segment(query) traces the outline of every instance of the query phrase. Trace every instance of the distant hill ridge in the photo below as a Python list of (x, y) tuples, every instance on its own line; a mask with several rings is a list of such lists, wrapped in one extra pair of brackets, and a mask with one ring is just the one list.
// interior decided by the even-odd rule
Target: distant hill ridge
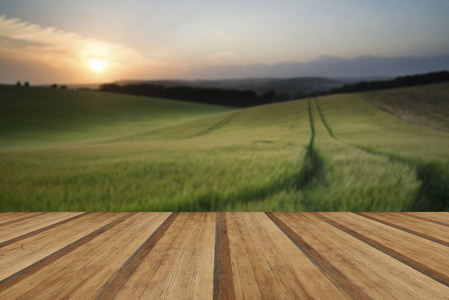
[(153, 80), (149, 81), (137, 80), (125, 80), (113, 82), (119, 85), (140, 84), (150, 84), (161, 85), (167, 87), (183, 86), (187, 87), (210, 88), (225, 89), (250, 90), (254, 91), (258, 94), (262, 94), (271, 91), (271, 90), (279, 94), (289, 94), (290, 99), (299, 93), (311, 93), (315, 91), (321, 91), (341, 86), (349, 82), (355, 82), (355, 79), (332, 79), (321, 77), (296, 77), (294, 78), (279, 79), (275, 78), (255, 78), (237, 79), (215, 80)]
[(449, 81), (449, 71), (442, 71), (422, 74), (398, 77), (388, 80), (363, 81), (352, 83), (346, 83), (324, 78), (310, 77), (283, 79), (244, 79), (213, 81), (188, 81), (170, 80), (148, 81), (123, 81), (99, 86), (101, 91), (156, 97), (235, 107), (247, 107), (304, 98), (333, 94), (369, 91), (412, 86)]

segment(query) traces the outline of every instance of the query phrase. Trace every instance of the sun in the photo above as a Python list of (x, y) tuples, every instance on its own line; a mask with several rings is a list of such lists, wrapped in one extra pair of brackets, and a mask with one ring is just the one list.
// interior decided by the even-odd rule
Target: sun
[(91, 71), (98, 73), (102, 72), (105, 69), (106, 65), (106, 61), (101, 59), (91, 58), (88, 62), (89, 67)]

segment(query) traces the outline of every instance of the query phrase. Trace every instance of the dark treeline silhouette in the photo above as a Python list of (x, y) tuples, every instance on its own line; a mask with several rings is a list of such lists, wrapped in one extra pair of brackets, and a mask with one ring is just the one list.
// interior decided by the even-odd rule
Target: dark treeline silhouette
[[(25, 87), (29, 87), (30, 85), (28, 81), (25, 81), (23, 86)], [(16, 84), (16, 86), (20, 86), (18, 87), (22, 86), (21, 82), (19, 80)]]
[(111, 83), (100, 85), (99, 90), (101, 91), (146, 96), (172, 99), (210, 104), (238, 107), (247, 107), (282, 101), (288, 100), (288, 99), (277, 94), (273, 91), (269, 91), (259, 96), (255, 91), (248, 90), (240, 91), (242, 90), (191, 87), (182, 86), (168, 87), (160, 85), (150, 84), (138, 84), (120, 85)]
[[(162, 85), (145, 83), (137, 84), (118, 85), (114, 83), (100, 85), (99, 90), (101, 91), (172, 99), (210, 104), (238, 107), (247, 107), (265, 104), (290, 100), (290, 96), (286, 94), (281, 95), (271, 90), (262, 94), (258, 94), (252, 90), (240, 90), (212, 88), (177, 86), (170, 87)], [(342, 93), (350, 93), (379, 90), (384, 89), (405, 87), (435, 83), (449, 81), (449, 71), (441, 71), (423, 74), (398, 77), (391, 80), (363, 81), (345, 85), (324, 91), (317, 91), (310, 93), (297, 93), (292, 99), (300, 99), (319, 96)], [(51, 87), (58, 87), (54, 85)]]
[(429, 84), (442, 82), (449, 81), (449, 71), (441, 71), (439, 72), (435, 72), (423, 74), (398, 77), (394, 79), (390, 80), (366, 81), (358, 82), (341, 86), (342, 87), (333, 88), (327, 91), (318, 91), (311, 94), (308, 96), (317, 96), (341, 93), (349, 93), (370, 91), (394, 88), (408, 87), (412, 86)]

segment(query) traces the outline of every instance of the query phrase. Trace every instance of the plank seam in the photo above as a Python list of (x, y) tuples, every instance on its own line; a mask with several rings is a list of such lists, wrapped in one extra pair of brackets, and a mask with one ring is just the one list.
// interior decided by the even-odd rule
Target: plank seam
[(419, 232), (396, 224), (391, 222), (376, 218), (375, 216), (372, 216), (362, 212), (355, 212), (354, 214), (367, 218), (382, 224), (387, 225), (389, 226), (414, 235), (440, 244), (449, 247), (449, 242), (433, 237), (429, 235), (425, 234)]
[(4, 247), (16, 242), (26, 239), (54, 228), (75, 220), (82, 217), (87, 216), (91, 212), (87, 212), (61, 221), (47, 226), (28, 233), (23, 235), (0, 243), (0, 248)]
[(128, 213), (94, 231), (89, 234), (66, 246), (57, 251), (25, 268), (0, 281), (0, 292), (4, 291), (10, 287), (21, 281), (27, 277), (31, 274), (36, 272), (48, 265), (64, 256), (90, 241), (111, 228), (122, 222), (129, 217), (130, 213)]
[(233, 279), (229, 244), (228, 233), (226, 221), (226, 213), (220, 211), (216, 216), (216, 228), (215, 245), (214, 268), (213, 299), (235, 299), (235, 289)]
[(102, 285), (93, 298), (98, 299), (113, 299), (120, 291), (139, 266), (142, 261), (147, 257), (157, 243), (169, 228), (178, 216), (180, 213), (172, 213), (153, 233), (128, 259), (121, 267), (121, 268), (111, 275), (107, 281)]
[(449, 223), (442, 222), (437, 220), (430, 219), (425, 217), (414, 215), (416, 214), (412, 214), (405, 212), (403, 213), (411, 217), (423, 220), (434, 223), (440, 225), (444, 226), (449, 227)]
[(405, 264), (427, 276), (449, 287), (449, 278), (448, 276), (428, 267), (427, 266), (412, 259), (374, 240), (364, 236), (341, 224), (325, 216), (318, 213), (317, 216), (319, 218), (331, 225), (356, 238), (361, 241), (378, 250)]
[(34, 218), (42, 215), (46, 213), (42, 212), (37, 214), (25, 216), (21, 218), (14, 220), (9, 221), (2, 223), (0, 223), (0, 227), (10, 224), (11, 224), (23, 221), (24, 220)]
[(364, 292), (342, 273), (304, 240), (287, 225), (273, 212), (266, 212), (266, 214), (280, 229), (296, 246), (300, 250), (304, 253), (309, 260), (331, 281), (338, 290), (348, 297), (354, 299), (371, 299)]

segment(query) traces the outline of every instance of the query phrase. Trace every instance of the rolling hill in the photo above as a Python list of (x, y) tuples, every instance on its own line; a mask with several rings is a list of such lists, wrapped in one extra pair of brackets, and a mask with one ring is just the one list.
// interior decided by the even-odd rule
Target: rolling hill
[[(0, 92), (8, 97), (7, 106), (9, 113), (2, 114), (2, 144), (0, 148), (0, 211), (276, 211), (371, 211), (448, 210), (449, 186), (449, 133), (420, 126), (400, 119), (366, 98), (372, 93), (344, 94), (233, 110), (181, 102), (106, 94), (45, 89), (34, 92), (5, 87)], [(448, 84), (415, 87), (431, 93), (447, 89)], [(384, 98), (393, 102), (398, 91), (381, 91)]]
[(48, 142), (93, 141), (123, 135), (166, 125), (171, 123), (229, 110), (231, 108), (169, 100), (84, 91), (65, 90), (46, 88), (30, 88), (11, 86), (0, 86), (0, 145), (31, 144), (35, 143), (40, 144)]

